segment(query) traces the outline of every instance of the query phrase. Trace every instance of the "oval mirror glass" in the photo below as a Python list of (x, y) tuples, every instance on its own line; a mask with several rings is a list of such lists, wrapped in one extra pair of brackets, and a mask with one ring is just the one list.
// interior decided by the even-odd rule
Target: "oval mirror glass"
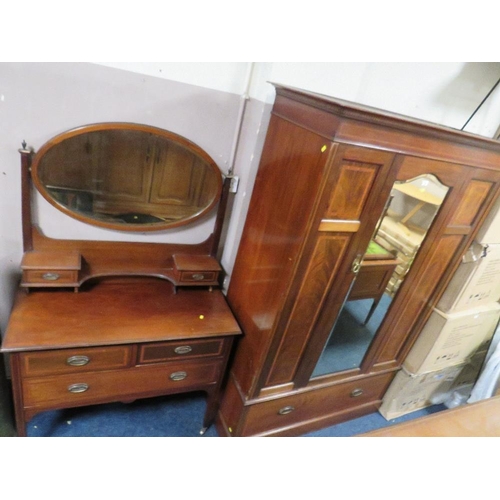
[(217, 204), (222, 190), (222, 176), (215, 162), (200, 148), (181, 136), (153, 127), (131, 124), (99, 124), (80, 128), (58, 136), (45, 144), (35, 156), (32, 168), (33, 182), (41, 194), (53, 205), (68, 215), (87, 223), (103, 227), (128, 231), (159, 230), (188, 224), (202, 217)]

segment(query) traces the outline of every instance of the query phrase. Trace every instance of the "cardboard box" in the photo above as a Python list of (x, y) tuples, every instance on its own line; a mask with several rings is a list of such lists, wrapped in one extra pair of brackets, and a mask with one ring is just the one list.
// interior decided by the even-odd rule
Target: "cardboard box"
[(437, 371), (451, 366), (466, 363), (478, 352), (487, 350), (496, 328), (500, 315), (500, 306), (497, 302), (465, 311), (447, 314), (435, 309), (433, 311), (422, 331), (402, 365), (407, 372), (415, 375)]
[(500, 244), (500, 197), (496, 202), (494, 206), (488, 215), (485, 221), (479, 230), (477, 235), (475, 239), (478, 243), (486, 245), (496, 244)]
[(460, 311), (500, 301), (500, 244), (488, 245), (484, 246), (476, 242), (470, 248), (446, 289), (437, 306), (439, 310), (446, 313)]
[(382, 416), (388, 420), (440, 403), (452, 394), (456, 390), (461, 387), (468, 386), (472, 387), (478, 376), (487, 351), (483, 351), (475, 356), (468, 364), (457, 365), (433, 372), (420, 375), (411, 375), (403, 369), (399, 371), (385, 394), (379, 411)]

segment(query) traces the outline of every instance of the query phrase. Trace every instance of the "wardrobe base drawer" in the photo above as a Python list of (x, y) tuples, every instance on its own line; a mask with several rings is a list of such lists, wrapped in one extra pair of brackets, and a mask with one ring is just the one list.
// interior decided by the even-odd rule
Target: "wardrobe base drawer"
[(179, 362), (153, 366), (143, 366), (120, 370), (65, 375), (24, 379), (23, 384), (23, 394), (24, 408), (37, 407), (41, 408), (78, 406), (100, 402), (126, 400), (127, 398), (144, 397), (172, 393), (198, 387), (202, 387), (217, 382), (221, 366), (221, 362), (197, 362), (183, 363)]
[(247, 406), (245, 423), (242, 430), (242, 435), (249, 436), (279, 434), (281, 430), (315, 420), (321, 419), (340, 413), (377, 402), (381, 400), (394, 376), (394, 373), (369, 376), (361, 379), (305, 392)]

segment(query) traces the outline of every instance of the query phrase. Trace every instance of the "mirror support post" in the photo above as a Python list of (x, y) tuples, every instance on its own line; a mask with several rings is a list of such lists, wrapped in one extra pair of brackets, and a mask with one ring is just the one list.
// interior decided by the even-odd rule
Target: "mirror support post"
[(227, 217), (226, 210), (228, 205), (232, 176), (228, 175), (224, 179), (222, 191), (217, 211), (217, 215), (213, 234), (212, 235), (212, 245), (210, 255), (216, 258), (218, 257), (219, 249), (221, 246), (221, 241), (225, 239), (225, 229), (227, 229), (226, 219)]
[(22, 142), (22, 147), (19, 151), (21, 155), (21, 180), (22, 202), (22, 222), (23, 248), (24, 252), (32, 251), (33, 247), (32, 237), (31, 218), (31, 162), (33, 153), (32, 149), (28, 148), (25, 141)]

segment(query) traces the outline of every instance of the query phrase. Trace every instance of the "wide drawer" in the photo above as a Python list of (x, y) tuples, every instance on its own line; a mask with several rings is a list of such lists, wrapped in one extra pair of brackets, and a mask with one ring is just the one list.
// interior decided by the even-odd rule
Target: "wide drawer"
[(24, 379), (23, 384), (23, 399), (25, 408), (38, 407), (67, 407), (104, 402), (118, 401), (138, 397), (144, 397), (177, 392), (181, 392), (191, 387), (195, 389), (217, 382), (221, 366), (220, 362), (205, 363), (193, 361), (189, 363), (172, 363), (154, 366), (142, 366), (119, 370), (83, 373), (76, 375), (65, 375)]
[(22, 373), (25, 377), (29, 377), (70, 373), (77, 373), (91, 371), (124, 368), (130, 366), (132, 354), (132, 347), (128, 346), (114, 346), (112, 347), (97, 347), (78, 349), (69, 349), (22, 353), (20, 356)]
[(380, 401), (393, 378), (394, 373), (368, 376), (359, 380), (311, 390), (306, 392), (248, 406), (247, 418), (243, 432), (245, 436), (272, 434), (305, 422), (322, 418), (367, 404)]
[(142, 345), (139, 350), (139, 363), (155, 363), (183, 358), (184, 359), (189, 359), (210, 356), (218, 356), (222, 354), (224, 342), (224, 339), (211, 339), (209, 340), (200, 340), (157, 343)]

